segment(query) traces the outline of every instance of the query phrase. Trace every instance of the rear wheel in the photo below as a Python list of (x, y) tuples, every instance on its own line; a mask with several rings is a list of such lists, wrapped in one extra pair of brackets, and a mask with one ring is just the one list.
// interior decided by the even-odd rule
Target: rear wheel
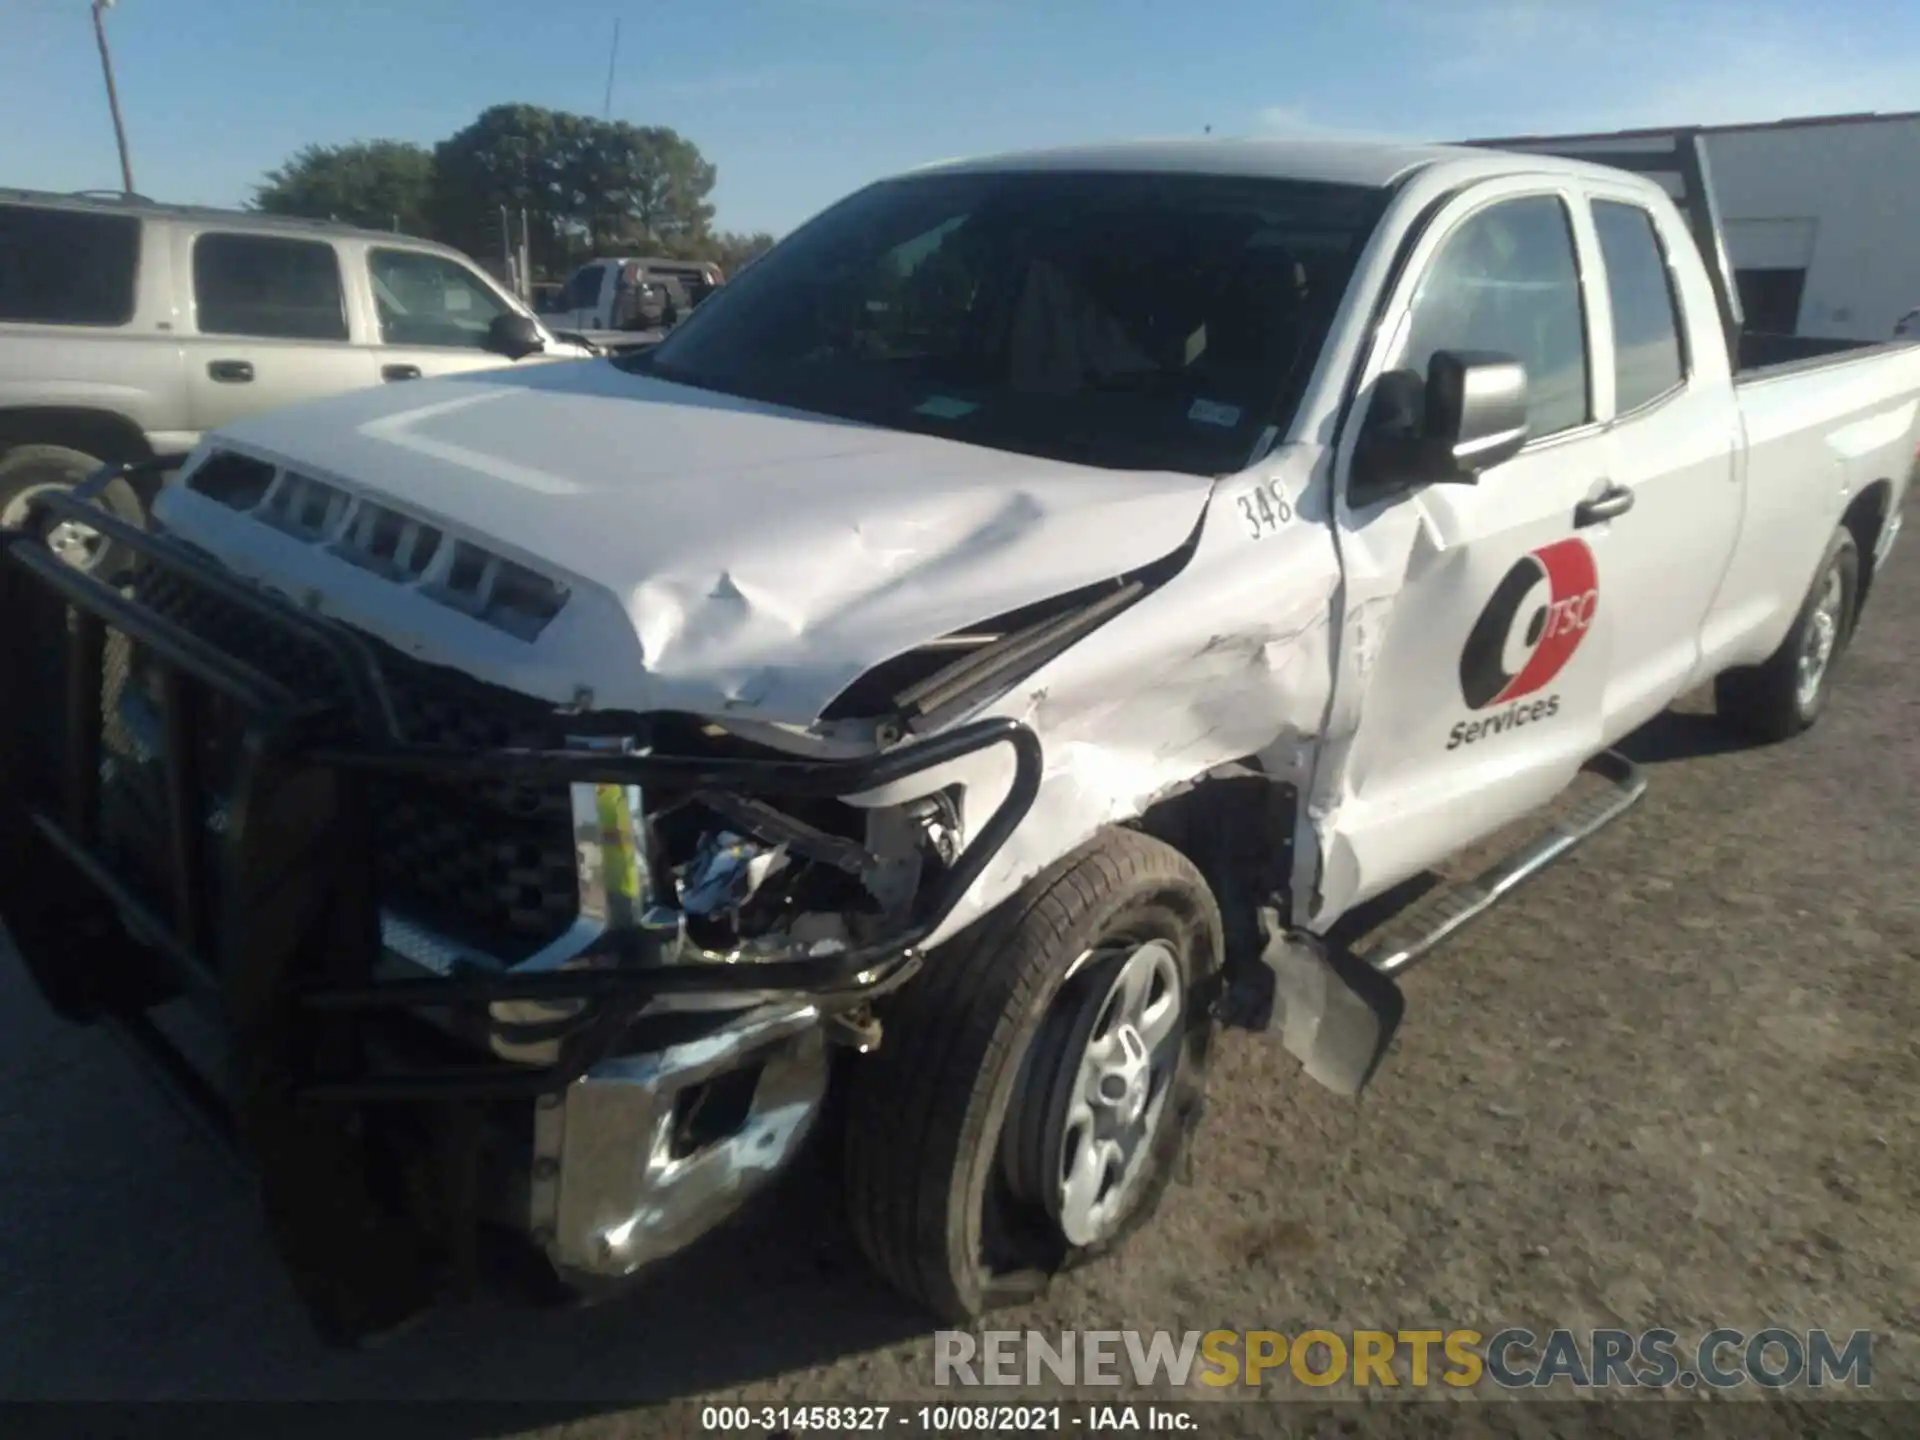
[(1219, 910), (1199, 871), (1173, 848), (1134, 831), (1110, 831), (1035, 880), (972, 940), (941, 956), (885, 1007), (883, 1046), (851, 1073), (845, 1144), (848, 1206), (856, 1236), (871, 1262), (898, 1290), (943, 1317), (958, 1320), (1039, 1290), (1050, 1275), (1113, 1249), (1152, 1215), (1180, 1160), (1203, 1096), (1222, 946)]
[[(0, 455), (0, 527), (31, 527), (40, 533), (57, 556), (74, 568), (104, 577), (112, 574), (126, 559), (121, 549), (97, 530), (78, 521), (37, 511), (35, 501), (49, 492), (74, 489), (100, 469), (103, 462), (94, 456), (61, 445), (20, 445)], [(98, 502), (111, 514), (134, 525), (144, 527), (144, 510), (134, 489), (120, 478), (107, 485)]]
[(1850, 637), (1858, 601), (1859, 555), (1853, 536), (1843, 527), (1832, 537), (1796, 620), (1778, 649), (1763, 664), (1726, 671), (1715, 682), (1716, 712), (1731, 727), (1765, 741), (1783, 741), (1813, 726), (1828, 701), (1835, 668)]

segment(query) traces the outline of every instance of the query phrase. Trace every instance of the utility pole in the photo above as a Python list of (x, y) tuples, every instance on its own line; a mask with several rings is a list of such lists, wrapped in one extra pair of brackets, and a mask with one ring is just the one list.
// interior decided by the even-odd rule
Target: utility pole
[(609, 67), (603, 109), (603, 120), (610, 119), (611, 104), (620, 34), (620, 22), (617, 16), (615, 20), (609, 60)]
[(114, 4), (116, 0), (92, 0), (91, 9), (117, 143), (123, 179), (123, 190), (130, 195), (135, 191), (125, 130), (117, 96), (117, 92), (102, 13)]

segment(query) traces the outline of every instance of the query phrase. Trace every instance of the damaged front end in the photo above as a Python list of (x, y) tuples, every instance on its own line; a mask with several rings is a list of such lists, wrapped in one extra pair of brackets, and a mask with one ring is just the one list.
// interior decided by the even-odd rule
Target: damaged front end
[[(922, 951), (1032, 806), (1042, 774), (1038, 740), (1014, 721), (980, 720), (842, 759), (795, 759), (693, 717), (554, 710), (429, 667), (236, 580), (169, 535), (141, 533), (88, 509), (84, 516), (138, 561), (125, 590), (65, 568), (24, 535), (0, 534), (0, 832), (16, 862), (0, 870), (0, 910), (41, 990), (67, 1019), (106, 1023), (139, 1043), (256, 1164), (275, 1241), (317, 1323), (336, 1340), (358, 1340), (478, 1281), (495, 1251), (537, 1263), (576, 1292), (629, 1276), (722, 1221), (794, 1155), (822, 1106), (830, 1045), (872, 1043), (869, 1001), (913, 973)], [(190, 1067), (154, 1017), (176, 1001), (195, 1001), (226, 1041), (217, 1074)], [(933, 772), (1004, 747), (1012, 780), (996, 808), (977, 816)]]

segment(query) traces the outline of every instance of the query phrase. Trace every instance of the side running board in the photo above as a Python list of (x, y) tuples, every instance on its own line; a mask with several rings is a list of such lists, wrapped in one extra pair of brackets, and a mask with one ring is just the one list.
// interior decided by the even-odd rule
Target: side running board
[(1605, 781), (1607, 786), (1572, 801), (1546, 832), (1469, 881), (1443, 884), (1417, 901), (1375, 935), (1366, 937), (1351, 953), (1378, 973), (1395, 978), (1429, 955), (1442, 942), (1632, 808), (1647, 789), (1647, 776), (1619, 752), (1607, 751), (1589, 760), (1582, 770)]

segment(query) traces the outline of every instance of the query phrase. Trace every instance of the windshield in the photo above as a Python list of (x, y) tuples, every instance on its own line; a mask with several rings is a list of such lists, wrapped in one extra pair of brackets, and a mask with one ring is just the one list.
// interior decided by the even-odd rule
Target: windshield
[(657, 348), (620, 364), (670, 381), (832, 416), (1117, 469), (1165, 469), (1212, 475), (1242, 468), (1287, 425), (1385, 196), (1379, 189), (1291, 181), (1176, 174), (1002, 172), (929, 175), (877, 183), (830, 209), (722, 288)]

